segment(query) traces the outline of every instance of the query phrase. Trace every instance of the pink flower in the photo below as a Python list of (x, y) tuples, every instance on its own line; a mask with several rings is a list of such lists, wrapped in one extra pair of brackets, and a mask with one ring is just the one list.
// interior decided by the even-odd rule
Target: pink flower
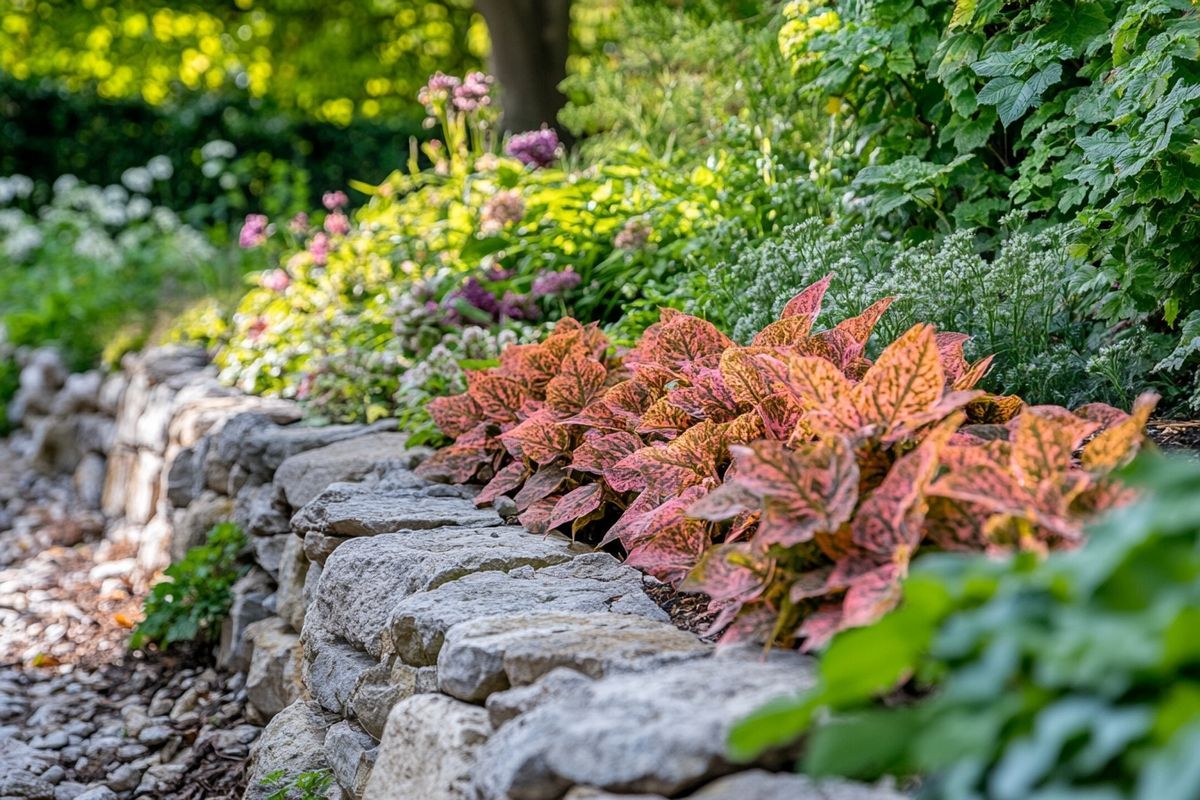
[(325, 233), (319, 232), (309, 241), (308, 250), (315, 264), (323, 267), (326, 263), (329, 250), (329, 241), (328, 237)]
[(327, 192), (323, 194), (322, 201), (325, 208), (331, 212), (347, 205), (349, 201), (348, 197), (344, 192), (340, 191)]
[(326, 216), (324, 222), (324, 227), (327, 232), (332, 235), (344, 235), (350, 231), (350, 226), (349, 221), (345, 214), (339, 211), (333, 211)]
[(269, 218), (261, 214), (247, 214), (239, 234), (239, 246), (244, 249), (250, 249), (260, 246), (267, 240)]
[(418, 100), (433, 115), (434, 107), (443, 103), (449, 99), (454, 89), (460, 85), (461, 81), (456, 77), (447, 75), (439, 71), (431, 75), (427, 83), (418, 93)]
[(289, 230), (297, 234), (302, 234), (308, 229), (309, 223), (309, 219), (307, 213), (303, 212), (299, 212), (292, 217), (288, 224)]
[(291, 280), (289, 275), (285, 270), (277, 268), (269, 272), (264, 273), (260, 278), (260, 285), (265, 289), (276, 292), (282, 292), (286, 290), (290, 284)]
[(632, 251), (641, 249), (647, 242), (652, 232), (650, 225), (644, 220), (635, 218), (627, 221), (614, 239), (613, 244), (617, 249)]
[(482, 209), (481, 231), (490, 235), (500, 232), (507, 224), (519, 222), (524, 216), (526, 206), (518, 193), (510, 191), (500, 191), (487, 200)]
[(542, 167), (550, 165), (557, 159), (560, 142), (555, 129), (543, 128), (538, 130), (530, 131), (514, 135), (509, 141), (506, 147), (506, 152), (527, 166)]
[(452, 103), (455, 109), (459, 111), (469, 113), (491, 104), (490, 90), (494, 80), (491, 76), (479, 71), (468, 74), (460, 85), (453, 88), (453, 98)]

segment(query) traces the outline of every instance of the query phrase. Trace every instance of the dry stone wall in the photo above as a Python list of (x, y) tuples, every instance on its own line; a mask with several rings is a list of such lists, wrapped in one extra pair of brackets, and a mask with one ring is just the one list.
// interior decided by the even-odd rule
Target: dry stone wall
[(902, 796), (887, 788), (813, 780), (785, 772), (796, 753), (774, 752), (752, 765), (732, 765), (725, 756), (725, 737), (736, 720), (766, 701), (805, 690), (814, 683), (814, 662), (798, 654), (734, 648), (715, 653), (713, 645), (675, 627), (646, 591), (649, 579), (611, 557), (555, 535), (532, 535), (472, 501), (475, 489), (427, 482), (412, 471), (427, 452), (407, 448), (393, 424), (306, 427), (293, 403), (240, 396), (219, 384), (201, 354), (171, 348), (130, 359), (117, 377), (50, 377), (50, 382), (80, 384), (84, 410), (61, 415), (24, 397), (28, 443), (44, 460), (103, 486), (93, 494), (109, 519), (109, 536), (139, 536), (138, 562), (145, 570), (157, 569), (197, 544), (214, 522), (233, 518), (250, 534), (256, 566), (235, 586), (235, 602), (221, 634), (219, 664), (244, 673), (250, 718), (266, 727), (253, 749), (246, 798), (265, 798), (265, 776), (329, 769), (340, 797), (358, 800), (586, 800), (678, 797), (851, 800), (893, 800)]

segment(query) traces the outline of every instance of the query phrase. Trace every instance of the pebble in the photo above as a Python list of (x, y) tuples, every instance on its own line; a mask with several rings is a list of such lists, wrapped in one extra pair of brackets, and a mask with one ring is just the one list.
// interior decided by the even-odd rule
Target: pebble
[(108, 774), (106, 781), (107, 786), (114, 791), (126, 791), (134, 788), (139, 784), (141, 777), (141, 771), (132, 765), (127, 764), (118, 767)]
[(142, 744), (152, 746), (162, 744), (170, 738), (173, 732), (171, 728), (165, 725), (151, 725), (142, 729), (137, 736), (138, 741)]
[(36, 749), (49, 750), (60, 750), (66, 747), (69, 743), (68, 734), (61, 730), (56, 730), (42, 736), (37, 736), (29, 741), (30, 746)]

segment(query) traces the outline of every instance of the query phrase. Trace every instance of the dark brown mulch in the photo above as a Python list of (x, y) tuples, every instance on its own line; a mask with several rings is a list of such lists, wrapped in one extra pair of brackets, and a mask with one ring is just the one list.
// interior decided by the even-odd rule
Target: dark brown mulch
[(1169, 452), (1181, 452), (1200, 457), (1200, 421), (1176, 420), (1164, 420), (1162, 421), (1152, 421), (1148, 426), (1148, 433), (1151, 439), (1162, 449)]
[(683, 630), (702, 635), (711, 627), (716, 615), (708, 610), (709, 596), (701, 594), (680, 592), (665, 584), (657, 583), (646, 587), (646, 593), (668, 614), (675, 625)]

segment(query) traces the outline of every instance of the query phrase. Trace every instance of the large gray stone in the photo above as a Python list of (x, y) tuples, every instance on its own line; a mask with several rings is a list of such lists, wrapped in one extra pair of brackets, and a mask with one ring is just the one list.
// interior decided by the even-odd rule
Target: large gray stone
[(816, 779), (803, 775), (767, 772), (760, 770), (751, 770), (726, 777), (713, 782), (691, 796), (695, 800), (742, 800), (749, 797), (758, 800), (905, 800), (907, 796), (885, 786), (877, 786), (836, 779)]
[(438, 694), (420, 694), (398, 703), (390, 713), (375, 766), (366, 789), (365, 800), (394, 800), (398, 798), (429, 800), (467, 800), (470, 796), (470, 773), (476, 752), (489, 736), (490, 729), (484, 709)]
[(362, 674), (350, 700), (349, 710), (369, 734), (377, 739), (382, 738), (388, 716), (392, 708), (399, 702), (417, 694), (437, 691), (437, 676), (435, 667), (414, 667), (393, 659), (388, 662), (376, 664)]
[(350, 537), (332, 536), (316, 531), (310, 531), (304, 535), (304, 551), (307, 558), (312, 562), (323, 565), (336, 548), (350, 539)]
[(347, 706), (356, 687), (365, 672), (379, 663), (364, 652), (342, 642), (325, 640), (315, 647), (316, 655), (305, 667), (305, 682), (314, 699), (326, 709), (343, 716), (348, 714)]
[(541, 537), (511, 526), (484, 529), (454, 528), (387, 534), (369, 538), (355, 538), (343, 544), (329, 557), (323, 569), (312, 606), (307, 611), (304, 635), (328, 635), (350, 642), (378, 659), (383, 655), (382, 639), (393, 606), (407, 595), (431, 589), (472, 572), (511, 570), (525, 565), (540, 566), (562, 563), (572, 557), (567, 540), (560, 537)]
[(177, 508), (185, 508), (204, 493), (205, 489), (203, 466), (208, 444), (208, 440), (202, 440), (195, 445), (175, 450), (167, 467), (166, 484), (166, 496), (171, 505)]
[(572, 614), (538, 612), (508, 616), (483, 617), (456, 624), (447, 631), (438, 659), (439, 690), (467, 701), (481, 701), (494, 692), (531, 683), (557, 667), (568, 667), (595, 678), (614, 672), (647, 669), (708, 654), (712, 647), (669, 623), (625, 614)]
[(238, 493), (234, 505), (233, 519), (251, 536), (274, 536), (290, 532), (290, 510), (284, 501), (278, 497), (276, 488), (270, 483), (244, 488)]
[[(735, 769), (725, 756), (728, 733), (736, 722), (769, 701), (801, 692), (815, 684), (815, 670), (811, 659), (792, 653), (776, 652), (764, 662), (759, 650), (732, 650), (715, 657), (685, 661), (646, 672), (616, 674), (578, 686), (575, 692), (559, 694), (500, 728), (480, 751), (474, 773), (474, 785), (480, 800), (557, 800), (574, 784), (627, 793), (647, 792), (674, 796)], [(779, 751), (766, 754), (760, 762), (768, 767), (789, 764), (796, 753)]]
[(218, 665), (223, 669), (240, 672), (245, 670), (249, 664), (251, 644), (248, 639), (248, 626), (272, 616), (275, 610), (273, 583), (267, 573), (260, 568), (254, 567), (234, 584), (231, 591), (233, 599), (228, 614), (222, 623), (218, 651)]
[(280, 465), (273, 478), (275, 487), (292, 507), (298, 509), (307, 504), (333, 483), (358, 481), (385, 464), (410, 470), (414, 465), (418, 454), (406, 448), (408, 434), (397, 432), (380, 432), (357, 437), (291, 456)]
[(374, 739), (352, 722), (342, 721), (332, 726), (326, 735), (324, 747), (326, 758), (339, 785), (354, 798), (361, 798), (366, 790), (367, 782), (377, 757), (378, 748)]
[(587, 553), (566, 563), (535, 570), (531, 567), (502, 572), (477, 572), (430, 590), (411, 595), (397, 602), (389, 618), (385, 651), (397, 653), (407, 663), (419, 665), (436, 663), (446, 632), (456, 624), (480, 617), (532, 612), (601, 613), (632, 614), (666, 622), (669, 616), (644, 593), (641, 575), (605, 553)]
[[(688, 796), (689, 800), (906, 800), (906, 796), (884, 786), (876, 786), (835, 779), (816, 780), (807, 776), (788, 773), (773, 773), (760, 770), (749, 770), (719, 779)], [(575, 787), (565, 795), (564, 800), (667, 800), (662, 795), (613, 793), (592, 787)]]
[(559, 696), (577, 691), (581, 687), (592, 681), (588, 676), (569, 668), (559, 668), (553, 670), (533, 684), (494, 693), (488, 696), (486, 703), (490, 721), (494, 729), (498, 729), (506, 723)]
[(503, 521), (491, 508), (478, 509), (469, 499), (441, 496), (442, 487), (434, 484), (424, 488), (383, 491), (373, 483), (336, 483), (329, 486), (296, 513), (292, 520), (292, 529), (301, 536), (311, 531), (340, 536), (369, 536), (406, 530), (418, 530), (457, 526), (477, 528), (502, 525)]
[(272, 790), (262, 784), (266, 776), (277, 771), (282, 772), (285, 779), (292, 779), (304, 772), (330, 768), (324, 750), (325, 734), (337, 719), (326, 713), (315, 703), (296, 701), (273, 717), (252, 749), (248, 772), (248, 784), (242, 800), (264, 800)]
[(305, 583), (310, 564), (304, 552), (303, 539), (289, 534), (285, 539), (278, 570), (277, 613), (287, 621), (295, 631), (302, 631), (307, 605), (304, 595)]
[(247, 716), (256, 723), (264, 724), (302, 695), (301, 666), (301, 651), (298, 635), (292, 632), (285, 622), (276, 616), (252, 624), (247, 628), (246, 639), (250, 646), (250, 663), (246, 678)]
[(250, 543), (254, 556), (255, 562), (267, 572), (274, 579), (278, 581), (280, 577), (280, 569), (287, 543), (295, 537), (288, 533), (271, 536), (255, 536), (251, 538)]

